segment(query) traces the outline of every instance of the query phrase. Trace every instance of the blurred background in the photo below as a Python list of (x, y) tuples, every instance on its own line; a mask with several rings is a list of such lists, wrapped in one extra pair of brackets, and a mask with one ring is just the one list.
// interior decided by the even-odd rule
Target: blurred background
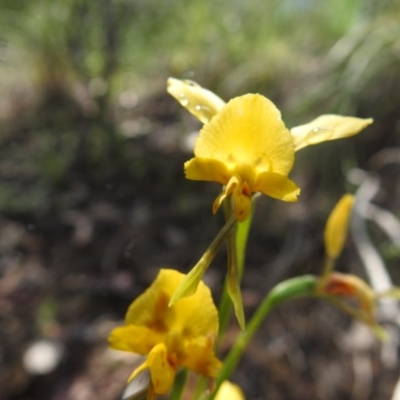
[[(400, 2), (396, 0), (253, 0), (185, 1), (127, 0), (1, 0), (0, 11), (0, 400), (119, 400), (136, 358), (107, 350), (107, 337), (112, 327), (121, 324), (128, 304), (150, 284), (161, 267), (171, 267), (186, 272), (194, 265), (223, 224), (222, 215), (212, 216), (210, 207), (220, 188), (215, 184), (185, 181), (182, 164), (192, 156), (191, 140), (201, 125), (165, 92), (168, 76), (194, 80), (226, 100), (248, 92), (262, 93), (276, 104), (289, 128), (328, 113), (374, 118), (374, 124), (356, 137), (300, 150), (291, 177), (303, 190), (297, 204), (286, 204), (263, 197), (258, 203), (249, 244), (243, 290), (246, 313), (249, 317), (268, 289), (285, 278), (306, 273), (320, 273), (323, 260), (323, 226), (331, 208), (345, 191), (354, 192), (365, 176), (373, 176), (378, 186), (371, 200), (394, 217), (400, 213), (399, 157), (400, 131)], [(359, 337), (349, 317), (317, 300), (303, 300), (280, 307), (268, 318), (246, 354), (233, 378), (243, 389), (248, 399), (292, 400), (392, 399), (399, 373), (397, 346), (393, 348), (391, 361), (382, 356), (381, 346), (364, 332)], [(372, 224), (367, 230), (395, 283), (400, 283), (398, 246)], [(218, 302), (225, 271), (225, 254), (221, 253), (205, 276)], [(351, 239), (337, 268), (366, 276)], [(233, 320), (220, 355), (227, 351), (239, 329)]]

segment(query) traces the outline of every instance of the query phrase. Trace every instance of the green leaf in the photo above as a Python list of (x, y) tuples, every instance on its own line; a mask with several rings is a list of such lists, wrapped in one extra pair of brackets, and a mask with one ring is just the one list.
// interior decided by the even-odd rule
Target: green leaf
[(198, 285), (207, 269), (215, 256), (225, 241), (227, 237), (234, 228), (236, 224), (236, 219), (233, 214), (217, 235), (209, 247), (198, 262), (182, 281), (170, 299), (169, 306), (171, 306), (180, 299), (191, 295), (195, 293)]
[(198, 285), (207, 269), (209, 264), (203, 260), (204, 255), (201, 260), (192, 269), (186, 276), (178, 286), (171, 298), (168, 306), (172, 306), (174, 303), (182, 298), (187, 297), (195, 293), (197, 289)]
[(294, 298), (308, 296), (315, 296), (315, 289), (317, 281), (317, 277), (310, 275), (305, 275), (303, 276), (297, 277), (289, 279), (280, 283), (273, 288), (269, 294), (268, 297), (272, 307), (273, 308), (283, 302)]
[(252, 225), (252, 220), (254, 211), (255, 203), (254, 198), (253, 201), (252, 211), (249, 217), (243, 222), (237, 224), (236, 233), (236, 245), (238, 262), (238, 266), (239, 278), (241, 278), (243, 274), (245, 261), (245, 257), (248, 237), (251, 225)]
[(236, 317), (238, 321), (240, 327), (243, 331), (245, 328), (245, 320), (242, 299), (240, 287), (240, 277), (238, 269), (238, 260), (236, 246), (236, 240), (234, 232), (231, 232), (228, 238), (228, 263), (227, 284), (227, 288), (229, 296), (233, 304), (235, 312)]

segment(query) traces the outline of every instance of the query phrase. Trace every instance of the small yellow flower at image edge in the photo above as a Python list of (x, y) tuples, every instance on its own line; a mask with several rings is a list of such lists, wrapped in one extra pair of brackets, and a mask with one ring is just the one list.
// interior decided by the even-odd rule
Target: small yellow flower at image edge
[(172, 307), (168, 306), (170, 298), (185, 275), (174, 270), (163, 269), (149, 288), (131, 304), (125, 318), (125, 325), (114, 329), (111, 333), (109, 339), (109, 346), (114, 349), (133, 352), (147, 357), (144, 363), (134, 370), (128, 380), (132, 380), (148, 367), (151, 377), (151, 389), (155, 395), (166, 395), (173, 385), (178, 368), (183, 367), (210, 378), (215, 378), (218, 374), (222, 364), (214, 355), (214, 346), (218, 331), (218, 315), (209, 288), (201, 281), (195, 294), (189, 297), (179, 300)]
[(228, 381), (224, 381), (218, 391), (215, 397), (215, 400), (245, 400), (245, 397), (243, 392), (239, 386), (233, 383)]

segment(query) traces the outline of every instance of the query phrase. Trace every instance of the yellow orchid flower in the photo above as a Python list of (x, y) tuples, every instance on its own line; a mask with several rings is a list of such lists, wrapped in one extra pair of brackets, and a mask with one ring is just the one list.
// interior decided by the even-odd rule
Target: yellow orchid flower
[(245, 397), (243, 392), (239, 386), (228, 381), (224, 381), (220, 387), (215, 397), (215, 400), (245, 400)]
[(169, 78), (167, 82), (167, 91), (201, 121), (205, 124), (198, 137), (194, 149), (195, 157), (184, 164), (187, 179), (219, 182), (225, 186), (223, 193), (214, 201), (213, 212), (217, 211), (222, 202), (228, 195), (232, 195), (235, 214), (240, 223), (250, 215), (251, 205), (250, 200), (252, 193), (259, 192), (284, 201), (296, 201), (300, 190), (287, 176), (293, 166), (294, 152), (309, 145), (354, 135), (372, 123), (372, 119), (363, 119), (333, 115), (324, 115), (305, 125), (293, 128), (289, 131), (282, 122), (280, 113), (273, 103), (261, 95), (248, 95), (237, 97), (226, 104), (215, 94), (192, 81), (185, 81)]
[(194, 151), (195, 157), (184, 164), (186, 178), (193, 180), (215, 181), (225, 186), (223, 191), (214, 202), (213, 209), (214, 214), (228, 195), (232, 195), (235, 215), (239, 222), (246, 220), (251, 210), (251, 197), (253, 193), (258, 192), (286, 201), (297, 201), (300, 190), (287, 176), (291, 169), (294, 161), (294, 150), (291, 136), (281, 119), (280, 113), (273, 103), (261, 95), (249, 94), (235, 98), (225, 105), (203, 128), (197, 138)]
[(194, 295), (180, 300), (169, 307), (170, 298), (185, 275), (177, 271), (164, 269), (160, 271), (156, 279), (150, 287), (130, 305), (125, 318), (125, 325), (114, 329), (111, 333), (109, 339), (110, 348), (147, 355), (146, 361), (133, 371), (128, 381), (133, 379), (144, 370), (149, 368), (151, 377), (151, 386), (150, 393), (157, 395), (165, 395), (172, 387), (178, 367), (184, 367), (210, 378), (215, 378), (221, 367), (221, 362), (215, 357), (213, 348), (218, 332), (218, 317), (217, 310), (213, 302), (209, 288), (201, 281)]

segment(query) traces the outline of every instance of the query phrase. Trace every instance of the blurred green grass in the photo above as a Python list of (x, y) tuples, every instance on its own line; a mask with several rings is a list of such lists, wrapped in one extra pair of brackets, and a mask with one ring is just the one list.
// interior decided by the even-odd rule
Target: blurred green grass
[[(85, 0), (34, 0), (26, 3), (7, 0), (0, 4), (3, 40), (33, 60), (39, 74), (59, 74), (65, 79), (91, 79), (98, 77), (109, 79), (113, 89), (122, 90), (129, 82), (146, 89), (152, 80), (162, 79), (171, 73), (177, 76), (193, 75), (205, 85), (211, 85), (230, 96), (249, 89), (279, 85), (320, 67), (328, 71), (335, 63), (339, 65), (353, 56), (357, 57), (352, 64), (358, 76), (374, 56), (372, 68), (379, 71), (382, 61), (375, 56), (386, 54), (385, 59), (397, 56), (386, 52), (382, 45), (389, 40), (395, 42), (399, 7), (399, 1), (330, 0), (322, 2), (314, 0), (231, 1), (221, 0), (217, 2), (172, 0), (167, 2), (152, 0), (147, 1), (107, 0), (92, 2)], [(349, 70), (347, 80), (354, 85), (354, 71)], [(364, 40), (370, 42), (368, 48), (359, 47)], [(389, 33), (389, 24), (393, 29)]]
[[(131, 157), (124, 149), (124, 139), (120, 134), (121, 113), (118, 109), (122, 94), (129, 93), (134, 104), (164, 93), (166, 77), (190, 78), (213, 90), (225, 99), (250, 91), (263, 93), (277, 103), (288, 126), (304, 123), (323, 113), (338, 113), (375, 118), (375, 125), (358, 141), (332, 145), (332, 152), (340, 150), (342, 167), (362, 165), (376, 149), (399, 144), (400, 73), (398, 68), (400, 55), (400, 1), (346, 0), (278, 0), (264, 1), (220, 0), (216, 2), (197, 0), (186, 2), (182, 0), (159, 1), (103, 0), (95, 2), (86, 0), (33, 0), (29, 2), (6, 0), (0, 4), (0, 89), (3, 94), (0, 104), (0, 128), (3, 145), (6, 139), (19, 143), (17, 148), (2, 147), (6, 159), (17, 152), (24, 163), (34, 165), (44, 186), (62, 183), (77, 161), (73, 154), (79, 154), (85, 165), (96, 172), (99, 165), (116, 159), (126, 165)], [(328, 161), (331, 177), (340, 168)], [(137, 121), (140, 111), (135, 111), (128, 118)], [(159, 104), (152, 104), (156, 115)]]

